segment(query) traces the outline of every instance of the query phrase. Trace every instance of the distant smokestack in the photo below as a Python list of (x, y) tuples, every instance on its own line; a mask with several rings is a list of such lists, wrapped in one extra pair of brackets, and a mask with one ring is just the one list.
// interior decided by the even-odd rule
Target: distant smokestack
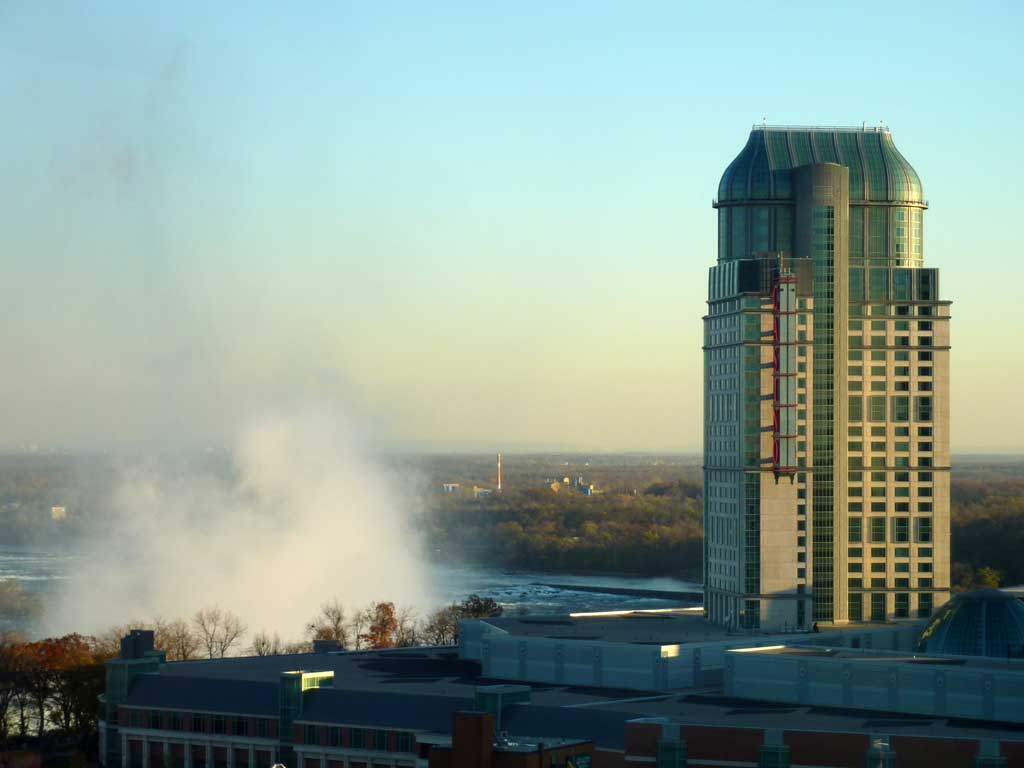
[(497, 491), (500, 493), (502, 490), (502, 460), (501, 453), (497, 453)]

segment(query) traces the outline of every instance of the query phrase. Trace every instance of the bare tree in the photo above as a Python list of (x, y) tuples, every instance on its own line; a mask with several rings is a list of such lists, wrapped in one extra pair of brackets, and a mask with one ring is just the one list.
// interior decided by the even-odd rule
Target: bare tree
[(420, 641), (430, 645), (453, 645), (457, 642), (458, 628), (458, 612), (456, 607), (451, 606), (438, 609), (428, 616), (420, 629)]
[(320, 611), (307, 625), (306, 629), (309, 640), (335, 640), (341, 648), (346, 648), (348, 644), (348, 630), (346, 625), (344, 608), (336, 597), (321, 606)]
[(175, 661), (195, 659), (200, 649), (200, 639), (184, 619), (179, 618), (170, 621), (156, 620), (154, 628), (155, 636), (155, 644), (157, 649), (166, 651), (168, 660)]
[(365, 631), (372, 621), (373, 615), (373, 607), (369, 606), (354, 613), (348, 625), (348, 630), (354, 642), (354, 650), (360, 650), (364, 645)]
[(246, 630), (244, 622), (229, 610), (223, 610), (217, 607), (198, 610), (192, 620), (198, 634), (199, 646), (209, 658), (224, 658), (234, 645), (240, 641)]
[(408, 606), (397, 609), (396, 619), (397, 621), (397, 628), (395, 636), (395, 645), (401, 647), (408, 647), (417, 645), (419, 641), (419, 632), (414, 609)]
[(266, 632), (257, 632), (253, 637), (252, 645), (250, 649), (252, 654), (258, 656), (265, 656), (280, 655), (282, 652), (282, 643), (276, 631), (272, 637)]

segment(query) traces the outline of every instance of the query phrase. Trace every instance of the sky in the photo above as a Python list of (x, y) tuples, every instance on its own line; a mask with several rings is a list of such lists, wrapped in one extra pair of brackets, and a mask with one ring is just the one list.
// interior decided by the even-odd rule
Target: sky
[(478, 3), (5, 2), (0, 2), (0, 207), (0, 321), (2, 447), (218, 446), (256, 413), (309, 399), (344, 403), (387, 445), (430, 448), (698, 451), (701, 446), (702, 332), (707, 270), (716, 259), (713, 199), (721, 173), (743, 146), (752, 123), (855, 125), (883, 120), (925, 184), (925, 264), (941, 268), (941, 291), (952, 300), (952, 450), (1021, 451), (1024, 411), (1018, 405), (1023, 369), (1019, 225), (1024, 64), (1020, 3)]

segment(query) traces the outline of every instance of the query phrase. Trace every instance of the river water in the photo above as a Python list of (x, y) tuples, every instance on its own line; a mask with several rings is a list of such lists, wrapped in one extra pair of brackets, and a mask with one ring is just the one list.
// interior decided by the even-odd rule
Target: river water
[[(677, 593), (700, 592), (701, 585), (668, 577), (638, 577), (603, 575), (577, 575), (536, 571), (514, 571), (483, 566), (431, 563), (430, 576), (440, 601), (446, 603), (457, 602), (472, 594), (490, 597), (499, 602), (507, 612), (536, 614), (607, 610), (629, 608), (662, 608), (682, 604), (678, 599), (594, 591), (604, 588), (615, 590), (661, 591)], [(47, 595), (59, 589), (61, 581), (74, 578), (74, 556), (63, 552), (37, 548), (0, 546), (0, 580), (15, 579), (27, 590), (37, 595), (45, 606)], [(26, 629), (17, 622), (0, 619), (0, 629)], [(587, 591), (572, 589), (573, 586), (587, 587)]]

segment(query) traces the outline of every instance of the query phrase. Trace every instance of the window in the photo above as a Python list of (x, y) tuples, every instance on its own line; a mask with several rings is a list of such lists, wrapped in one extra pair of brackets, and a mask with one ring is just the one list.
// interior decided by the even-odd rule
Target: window
[(910, 569), (908, 562), (896, 562), (894, 565), (894, 569), (896, 573), (909, 573)]
[(184, 731), (184, 718), (182, 714), (183, 713), (175, 712), (171, 714), (171, 729), (177, 731)]
[(886, 489), (883, 485), (883, 487), (875, 487), (871, 488), (871, 497), (876, 498), (885, 498), (887, 494), (886, 493)]
[(351, 729), (351, 747), (358, 749), (364, 749), (366, 742), (365, 731), (362, 729)]
[(871, 564), (871, 573), (886, 573), (886, 562), (875, 562)]
[(261, 718), (256, 720), (256, 736), (259, 738), (268, 738), (269, 730), (268, 720)]
[(918, 557), (925, 558), (931, 558), (933, 551), (931, 547), (920, 547), (918, 550)]
[(885, 441), (875, 441), (871, 443), (871, 450), (875, 452), (885, 452), (886, 448), (886, 444)]
[(879, 588), (883, 589), (886, 588), (886, 581), (885, 577), (873, 577), (871, 580), (871, 588)]
[(863, 564), (858, 562), (856, 563), (848, 563), (847, 569), (851, 573), (863, 573)]
[(382, 751), (387, 749), (387, 731), (378, 730), (373, 732), (373, 746), (375, 750)]
[(918, 396), (914, 398), (915, 402), (915, 421), (932, 421), (933, 416), (932, 409), (932, 396)]
[(135, 728), (141, 728), (143, 720), (141, 711), (135, 710), (130, 710), (128, 718), (130, 727)]
[(157, 730), (161, 728), (161, 715), (159, 711), (151, 711), (149, 714), (149, 728)]
[(220, 715), (216, 715), (213, 719), (213, 734), (223, 734), (226, 732), (225, 727), (225, 720), (224, 716)]
[(899, 366), (894, 369), (895, 376), (900, 377), (906, 377), (910, 375), (910, 370), (909, 366)]
[(886, 382), (884, 381), (871, 381), (871, 391), (880, 392), (885, 392), (887, 387)]
[(918, 562), (918, 573), (932, 573), (932, 563), (928, 562)]
[(884, 543), (886, 540), (886, 523), (885, 518), (880, 517), (876, 517), (870, 519), (871, 531), (871, 542), (878, 543)]
[(885, 621), (886, 597), (885, 593), (871, 593), (871, 621)]
[(318, 732), (317, 726), (308, 724), (304, 726), (304, 743), (314, 745), (319, 743)]
[(848, 613), (850, 621), (858, 622), (863, 620), (863, 595), (860, 593), (850, 593), (848, 597)]
[(849, 421), (862, 421), (864, 405), (863, 397), (859, 395), (851, 395), (849, 398), (848, 410), (849, 408)]
[(885, 396), (869, 396), (869, 406), (870, 420), (878, 422), (886, 420), (886, 400)]
[(848, 585), (850, 588), (854, 588), (858, 589), (863, 587), (863, 578), (848, 578)]
[(849, 535), (849, 542), (862, 542), (862, 518), (855, 518), (851, 517), (848, 521)]
[(850, 547), (848, 550), (848, 557), (853, 558), (861, 558), (863, 555), (863, 549), (860, 547)]
[(933, 368), (929, 366), (923, 366), (918, 368), (918, 377), (931, 377), (933, 374)]
[(931, 518), (916, 518), (917, 529), (916, 536), (917, 543), (932, 543), (932, 522)]
[(234, 723), (234, 735), (239, 736), (248, 736), (248, 723), (246, 719), (242, 718), (235, 718)]
[(918, 595), (918, 618), (927, 618), (931, 616), (932, 610), (932, 603), (933, 597), (931, 593), (923, 593)]
[(341, 732), (339, 727), (331, 727), (328, 731), (328, 744), (332, 747), (341, 747)]
[(896, 618), (905, 618), (909, 617), (909, 593), (895, 593), (894, 612)]
[(908, 396), (892, 396), (892, 420), (896, 422), (908, 422), (910, 419), (910, 404)]
[(897, 543), (908, 543), (910, 540), (910, 523), (909, 518), (903, 517), (893, 518), (893, 541)]
[(205, 724), (203, 716), (199, 714), (192, 714), (191, 732), (201, 733), (205, 731)]
[(400, 752), (412, 752), (412, 738), (411, 734), (404, 732), (399, 732), (397, 735), (397, 750)]

